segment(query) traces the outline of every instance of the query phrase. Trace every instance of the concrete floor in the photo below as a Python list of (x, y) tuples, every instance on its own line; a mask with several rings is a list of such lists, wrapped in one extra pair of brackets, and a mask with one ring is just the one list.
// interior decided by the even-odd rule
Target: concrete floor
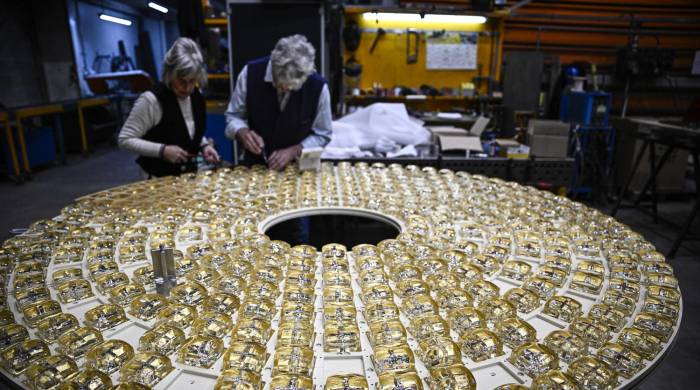
[[(17, 185), (8, 181), (0, 181), (0, 239), (4, 240), (10, 228), (25, 227), (34, 221), (44, 218), (50, 218), (60, 213), (61, 208), (72, 202), (76, 197), (141, 179), (132, 154), (113, 148), (103, 148), (86, 158), (78, 156), (70, 157), (67, 165), (40, 170), (33, 175), (33, 180), (22, 185)], [(669, 260), (680, 283), (684, 305), (682, 325), (675, 347), (657, 369), (639, 385), (637, 389), (687, 389), (696, 388), (700, 382), (700, 313), (700, 288), (693, 286), (700, 281), (700, 242), (689, 242), (682, 246), (675, 259)], [(664, 254), (672, 243), (667, 237), (675, 235), (665, 224), (652, 224), (650, 217), (631, 210), (621, 210), (617, 218), (642, 234)], [(662, 204), (660, 209), (663, 214), (677, 221), (682, 220), (690, 205), (689, 201)], [(700, 231), (696, 223), (695, 231)]]
[(67, 165), (63, 166), (59, 165), (40, 169), (32, 174), (32, 180), (19, 185), (6, 179), (0, 181), (0, 239), (4, 239), (9, 229), (17, 227), (24, 227), (36, 220), (54, 217), (59, 214), (61, 209), (71, 203), (78, 197), (141, 179), (134, 155), (112, 147), (104, 147), (85, 157), (78, 155), (69, 155)]

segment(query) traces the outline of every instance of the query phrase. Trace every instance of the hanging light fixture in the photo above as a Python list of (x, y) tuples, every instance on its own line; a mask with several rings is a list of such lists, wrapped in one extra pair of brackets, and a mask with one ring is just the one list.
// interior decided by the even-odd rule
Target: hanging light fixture
[(449, 23), (468, 24), (482, 24), (486, 22), (486, 17), (477, 15), (465, 15), (443, 14), (428, 14), (406, 13), (374, 12), (365, 12), (363, 15), (363, 19), (370, 21), (392, 21), (415, 22)]
[(149, 2), (148, 5), (151, 8), (165, 14), (166, 13), (168, 13), (169, 9), (164, 6), (161, 5), (154, 2)]
[(126, 19), (107, 14), (103, 13), (99, 13), (99, 19), (106, 21), (123, 25), (127, 26), (131, 26), (132, 22), (131, 20)]

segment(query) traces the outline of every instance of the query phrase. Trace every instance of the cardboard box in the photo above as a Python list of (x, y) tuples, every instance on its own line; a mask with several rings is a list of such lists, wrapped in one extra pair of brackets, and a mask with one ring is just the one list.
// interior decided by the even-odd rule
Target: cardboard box
[(536, 135), (531, 137), (530, 141), (531, 153), (532, 154), (537, 157), (566, 158), (568, 154), (569, 136), (543, 135)]
[(483, 148), (479, 137), (471, 136), (438, 135), (438, 137), (441, 149), (442, 152), (451, 151), (468, 151), (483, 152)]
[(528, 137), (532, 155), (539, 157), (564, 158), (568, 155), (568, 146), (569, 140), (570, 124), (555, 120), (530, 120), (528, 123)]
[(570, 124), (560, 121), (556, 120), (537, 120), (533, 119), (528, 122), (528, 136), (537, 135), (564, 136), (568, 137), (570, 129)]
[(494, 139), (499, 148), (498, 156), (503, 157), (514, 159), (525, 159), (529, 158), (530, 148), (512, 139)]

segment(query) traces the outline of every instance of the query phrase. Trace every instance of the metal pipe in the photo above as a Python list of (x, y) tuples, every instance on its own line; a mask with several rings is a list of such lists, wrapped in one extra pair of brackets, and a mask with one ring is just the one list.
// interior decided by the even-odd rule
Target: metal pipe
[(508, 9), (508, 13), (511, 14), (515, 11), (524, 6), (532, 2), (534, 0), (521, 0)]
[[(567, 46), (546, 44), (541, 44), (540, 50), (558, 50), (562, 51), (569, 50), (574, 50), (578, 53), (582, 52), (601, 53), (613, 53), (617, 52), (617, 48), (609, 47), (604, 47), (585, 45), (571, 45)], [(538, 48), (536, 43), (526, 42), (507, 42), (503, 44), (510, 49), (519, 49), (526, 50), (528, 49), (537, 50)]]
[[(490, 38), (491, 43), (490, 48), (490, 75), (493, 79), (496, 73), (497, 62), (498, 62), (496, 46), (496, 39), (495, 34), (492, 34)], [(491, 84), (492, 84), (491, 80), (487, 80), (487, 93), (491, 96)], [(480, 88), (482, 81), (480, 78), (479, 83)], [(493, 24), (490, 24), (490, 28), (494, 28)], [(479, 72), (479, 76), (481, 76), (481, 72)]]
[(83, 154), (87, 154), (88, 150), (88, 146), (86, 133), (84, 116), (83, 112), (83, 108), (79, 101), (77, 109), (78, 115), (81, 144), (81, 150)]
[(685, 24), (697, 25), (700, 24), (700, 19), (689, 19), (667, 18), (642, 18), (631, 16), (628, 14), (624, 14), (616, 17), (606, 16), (595, 16), (573, 15), (551, 14), (523, 13), (512, 13), (511, 17), (531, 18), (557, 20), (568, 20), (591, 21), (629, 21), (633, 20), (639, 23), (662, 23)]
[[(573, 52), (579, 54), (583, 53), (608, 54), (617, 53), (618, 49), (617, 47), (610, 47), (574, 44), (565, 46), (561, 44), (541, 44), (541, 50)], [(508, 49), (513, 50), (536, 50), (537, 48), (536, 43), (530, 42), (505, 42), (504, 46)], [(683, 56), (688, 56), (691, 60), (695, 52), (687, 49), (675, 49), (676, 57)]]
[(626, 81), (624, 93), (624, 100), (621, 115), (622, 118), (625, 118), (626, 116), (629, 99), (629, 92), (631, 81), (629, 77)]
[(7, 147), (10, 153), (12, 166), (16, 178), (20, 178), (20, 168), (13, 136), (12, 134), (12, 130), (7, 114), (2, 113), (4, 114), (2, 120), (6, 137)]
[[(608, 27), (600, 28), (593, 26), (587, 27), (565, 26), (551, 26), (533, 25), (521, 26), (509, 23), (509, 29), (535, 30), (540, 31), (565, 31), (578, 32), (601, 33), (605, 33), (628, 34), (630, 30), (621, 28), (614, 28)], [(685, 30), (681, 31), (671, 30), (638, 30), (634, 32), (639, 35), (665, 35), (682, 36), (695, 35), (700, 36), (700, 31), (696, 30)]]
[(24, 134), (24, 130), (23, 119), (21, 116), (16, 116), (16, 122), (17, 132), (20, 149), (21, 154), (26, 174), (30, 174), (31, 170), (29, 161), (28, 157), (28, 153), (25, 140)]

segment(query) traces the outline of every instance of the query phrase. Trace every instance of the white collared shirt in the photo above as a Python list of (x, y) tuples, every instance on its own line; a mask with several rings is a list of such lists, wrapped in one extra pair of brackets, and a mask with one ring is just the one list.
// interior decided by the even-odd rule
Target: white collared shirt
[[(225, 132), (227, 137), (233, 139), (239, 130), (243, 128), (249, 128), (247, 117), (246, 99), (247, 95), (247, 64), (239, 74), (236, 83), (235, 89), (231, 97), (226, 113), (226, 128)], [(329, 88), (324, 83), (319, 99), (315, 118), (312, 124), (312, 132), (306, 138), (301, 141), (302, 148), (323, 147), (329, 142), (332, 134), (332, 120)], [(285, 108), (290, 95), (289, 91), (286, 93), (278, 91), (278, 101), (280, 105), (280, 112)], [(274, 84), (270, 62), (268, 60), (264, 81)]]

